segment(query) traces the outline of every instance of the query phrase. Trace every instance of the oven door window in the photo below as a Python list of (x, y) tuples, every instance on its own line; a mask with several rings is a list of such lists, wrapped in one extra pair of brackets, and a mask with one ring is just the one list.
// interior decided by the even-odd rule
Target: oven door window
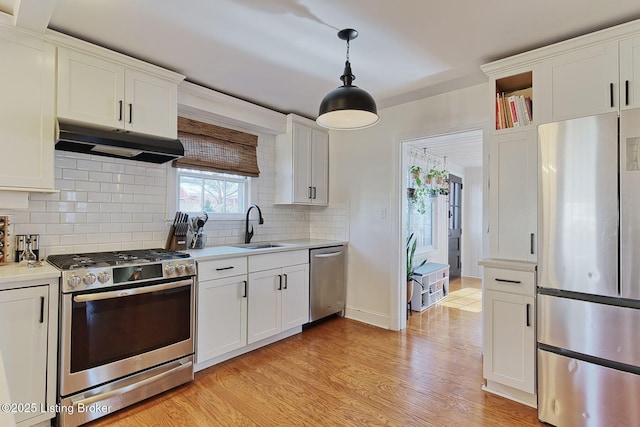
[(78, 295), (73, 298), (71, 321), (71, 373), (81, 371), (138, 355), (190, 339), (191, 335), (191, 303), (192, 299), (191, 282), (182, 282), (182, 286), (165, 289), (168, 285), (159, 285), (137, 288), (125, 291), (116, 291)]

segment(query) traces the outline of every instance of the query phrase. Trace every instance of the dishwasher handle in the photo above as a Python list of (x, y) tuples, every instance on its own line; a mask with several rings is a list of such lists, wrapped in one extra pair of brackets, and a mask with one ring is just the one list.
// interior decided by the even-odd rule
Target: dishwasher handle
[(338, 252), (334, 252), (319, 254), (314, 254), (313, 257), (320, 258), (325, 258), (337, 256), (343, 254), (343, 251), (336, 251)]

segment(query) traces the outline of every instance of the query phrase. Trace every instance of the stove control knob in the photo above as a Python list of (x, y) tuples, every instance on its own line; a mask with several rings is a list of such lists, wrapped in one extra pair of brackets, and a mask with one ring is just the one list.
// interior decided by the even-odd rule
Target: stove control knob
[(89, 286), (90, 285), (94, 284), (96, 281), (96, 275), (92, 273), (87, 273), (83, 278), (83, 280), (84, 284)]
[(110, 280), (110, 276), (111, 277), (109, 273), (105, 271), (101, 272), (100, 272), (97, 277), (99, 282), (102, 284), (106, 283)]
[(185, 272), (186, 268), (184, 264), (178, 264), (176, 267), (177, 271), (179, 275), (183, 275)]
[(171, 275), (175, 274), (176, 268), (173, 264), (168, 264), (165, 268), (165, 272), (169, 275)]
[(196, 270), (196, 266), (195, 263), (192, 262), (186, 265), (186, 272), (190, 274), (195, 274)]
[(81, 278), (78, 276), (74, 274), (67, 279), (67, 283), (70, 288), (76, 288), (81, 282)]

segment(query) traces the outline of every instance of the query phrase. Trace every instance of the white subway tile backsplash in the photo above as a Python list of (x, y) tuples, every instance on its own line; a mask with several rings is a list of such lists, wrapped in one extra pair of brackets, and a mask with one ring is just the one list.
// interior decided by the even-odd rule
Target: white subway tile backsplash
[[(50, 254), (165, 247), (173, 212), (167, 212), (167, 199), (173, 196), (174, 188), (167, 189), (169, 165), (158, 165), (91, 155), (57, 151), (55, 158), (55, 185), (59, 193), (31, 193), (28, 211), (10, 211), (10, 215), (14, 234), (40, 233), (41, 256), (45, 257)], [(258, 161), (261, 171), (260, 177), (251, 180), (252, 194), (257, 194), (257, 199), (251, 201), (260, 205), (265, 219), (264, 225), (258, 225), (253, 215), (251, 223), (254, 227), (254, 242), (290, 239), (319, 238), (348, 240), (349, 203), (335, 203), (328, 207), (286, 206), (273, 205), (275, 194), (275, 136), (259, 134)], [(244, 220), (210, 220), (205, 227), (207, 246), (242, 243), (244, 239)], [(228, 123), (213, 123), (228, 127)]]
[(89, 180), (89, 175), (88, 171), (75, 169), (63, 169), (62, 174), (62, 178), (65, 179), (76, 180), (76, 181), (80, 180), (85, 181)]

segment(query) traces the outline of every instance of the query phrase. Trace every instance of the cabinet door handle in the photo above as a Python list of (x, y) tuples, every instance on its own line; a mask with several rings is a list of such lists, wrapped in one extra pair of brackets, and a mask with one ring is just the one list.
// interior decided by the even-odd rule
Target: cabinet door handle
[(132, 121), (132, 103), (129, 103), (129, 122), (131, 125)]
[(612, 83), (610, 83), (610, 107), (613, 108), (614, 106), (614, 84)]
[(120, 121), (120, 123), (123, 119), (123, 101), (121, 100), (119, 100), (119, 117), (118, 121)]
[(526, 313), (526, 327), (530, 327), (531, 326), (530, 317), (530, 305), (532, 304), (527, 303), (525, 307)]
[(625, 83), (625, 105), (628, 106), (629, 104), (629, 80), (626, 80)]
[(315, 186), (311, 188), (313, 188), (313, 199), (316, 199), (317, 195), (317, 189)]
[(243, 282), (243, 293), (242, 297), (245, 298), (247, 297), (247, 282), (245, 279)]
[(282, 290), (282, 283), (283, 285), (282, 275), (278, 275), (279, 279), (279, 285), (277, 290)]
[(501, 282), (515, 284), (521, 284), (521, 281), (517, 280), (504, 279), (498, 278), (493, 279), (498, 282)]
[(40, 314), (39, 323), (44, 323), (44, 308), (45, 298), (46, 297), (42, 296), (40, 298)]
[(534, 254), (535, 253), (534, 249), (535, 239), (535, 235), (536, 234), (532, 233), (530, 235), (530, 254)]
[(312, 187), (310, 187), (312, 186), (308, 187), (308, 198), (310, 199), (314, 198), (312, 196)]
[(284, 278), (284, 288), (282, 289), (287, 289), (288, 282), (288, 278), (287, 274), (283, 274)]

